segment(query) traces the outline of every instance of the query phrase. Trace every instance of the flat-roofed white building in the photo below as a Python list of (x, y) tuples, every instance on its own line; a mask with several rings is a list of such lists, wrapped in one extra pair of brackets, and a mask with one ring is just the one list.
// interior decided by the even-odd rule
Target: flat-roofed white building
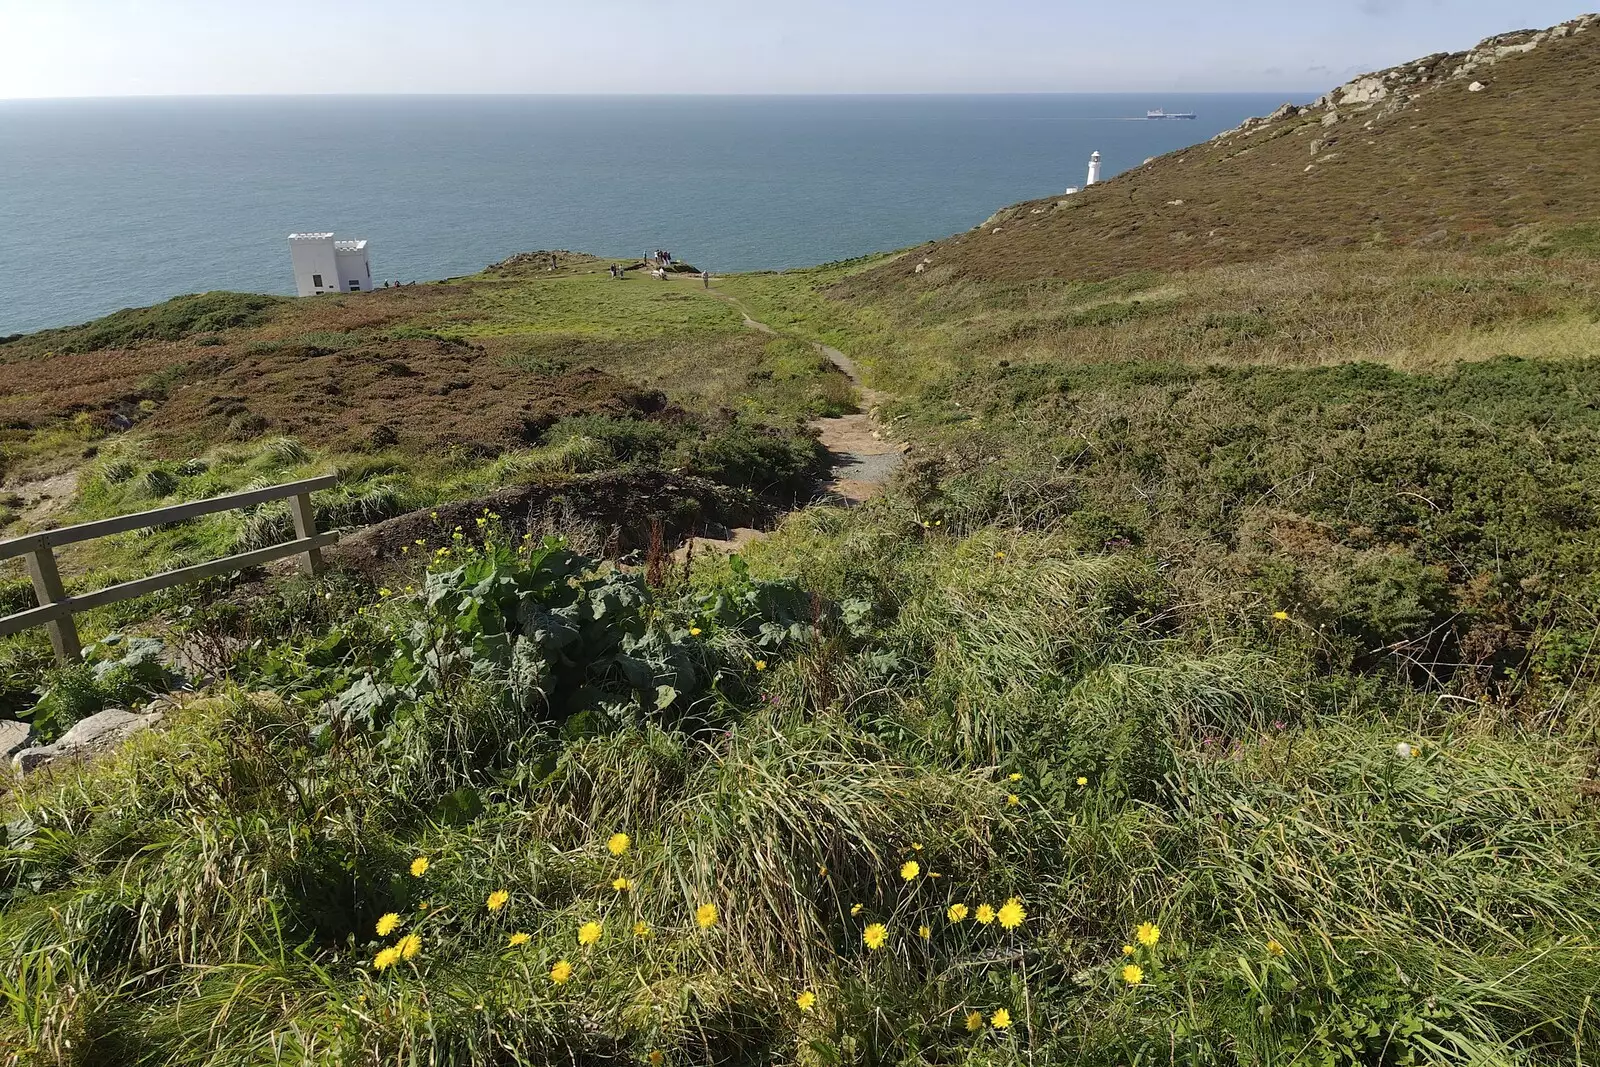
[(367, 240), (335, 240), (333, 233), (299, 233), (289, 235), (288, 240), (298, 294), (303, 297), (329, 292), (350, 292), (369, 291), (373, 288)]

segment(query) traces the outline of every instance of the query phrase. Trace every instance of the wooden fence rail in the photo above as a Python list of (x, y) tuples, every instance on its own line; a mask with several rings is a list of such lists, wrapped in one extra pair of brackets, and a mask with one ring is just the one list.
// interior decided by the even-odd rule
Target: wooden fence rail
[[(166, 588), (252, 567), (299, 554), (301, 571), (314, 575), (322, 571), (321, 549), (337, 542), (337, 533), (317, 533), (310, 493), (334, 486), (337, 476), (329, 475), (40, 532), (0, 541), (0, 560), (23, 555), (39, 607), (0, 618), (0, 637), (33, 627), (46, 626), (58, 661), (64, 664), (81, 661), (81, 649), (73, 614), (141, 596)], [(189, 520), (203, 515), (249, 507), (280, 499), (288, 499), (295, 530), (295, 540), (205, 563), (189, 566), (82, 594), (67, 596), (58, 571), (52, 548), (138, 529), (155, 527)]]

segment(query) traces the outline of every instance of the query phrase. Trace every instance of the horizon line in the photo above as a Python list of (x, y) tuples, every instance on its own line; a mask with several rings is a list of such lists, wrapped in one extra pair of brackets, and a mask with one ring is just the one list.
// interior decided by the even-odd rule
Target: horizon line
[(310, 93), (269, 92), (211, 93), (162, 93), (103, 95), (34, 96), (0, 96), (0, 103), (169, 100), (273, 99), (478, 98), (585, 98), (640, 99), (680, 98), (749, 99), (852, 97), (962, 97), (985, 96), (1093, 96), (1102, 97), (1148, 95), (1221, 96), (1269, 96), (1283, 93), (1318, 94), (1318, 89), (1218, 89), (1198, 90), (1176, 89), (1083, 90), (933, 90), (877, 91), (715, 92), (487, 92), (465, 91), (402, 92), (332, 92)]

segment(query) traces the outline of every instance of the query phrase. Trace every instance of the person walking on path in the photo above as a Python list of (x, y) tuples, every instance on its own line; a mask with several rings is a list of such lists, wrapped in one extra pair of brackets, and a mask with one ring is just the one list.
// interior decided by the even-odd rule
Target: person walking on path
[(710, 275), (708, 270), (702, 269), (701, 276), (704, 288), (709, 289), (709, 279)]

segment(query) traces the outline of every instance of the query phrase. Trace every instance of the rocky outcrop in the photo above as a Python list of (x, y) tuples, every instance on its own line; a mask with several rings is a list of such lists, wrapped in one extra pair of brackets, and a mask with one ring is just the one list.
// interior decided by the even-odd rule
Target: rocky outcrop
[(9, 720), (0, 722), (0, 759), (9, 760), (18, 751), (28, 746), (32, 727), (22, 722)]
[(12, 756), (13, 767), (20, 773), (26, 775), (57, 762), (87, 760), (116, 748), (128, 738), (161, 722), (163, 717), (159, 711), (143, 714), (120, 709), (110, 709), (92, 715), (78, 722), (53, 744), (22, 748)]

